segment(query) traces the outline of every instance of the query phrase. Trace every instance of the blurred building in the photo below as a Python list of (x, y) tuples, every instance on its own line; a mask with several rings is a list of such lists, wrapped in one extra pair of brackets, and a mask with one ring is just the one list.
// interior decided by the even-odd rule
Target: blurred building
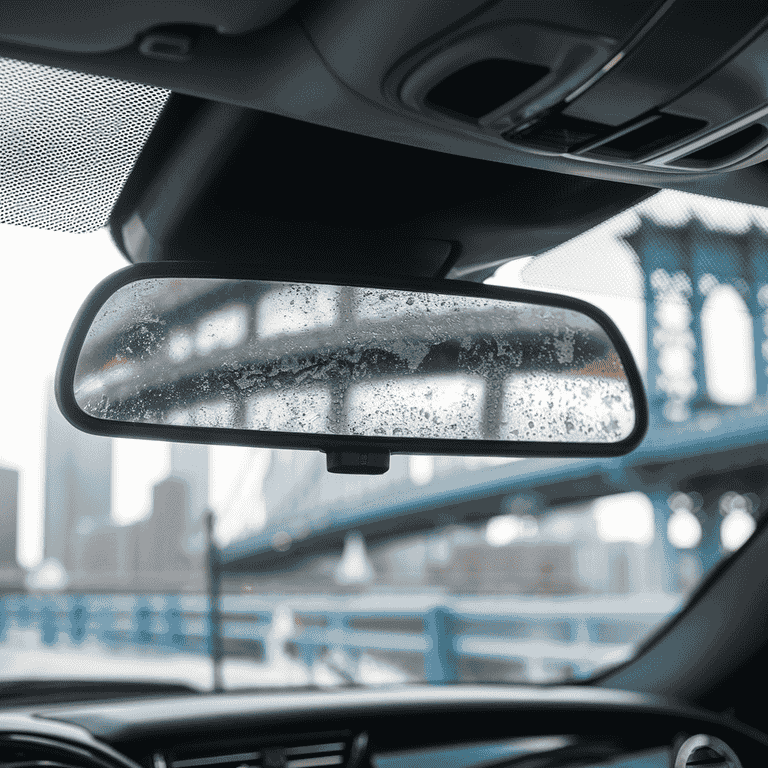
[(57, 559), (69, 574), (84, 571), (88, 538), (96, 531), (110, 526), (112, 443), (111, 439), (95, 436), (79, 431), (68, 423), (61, 414), (55, 401), (52, 386), (49, 386), (45, 431), (45, 498), (44, 557)]
[(87, 574), (98, 575), (100, 579), (105, 575), (118, 573), (120, 561), (120, 536), (122, 532), (118, 527), (111, 525), (106, 525), (92, 531), (85, 536), (83, 555), (80, 561), (80, 568), (72, 574), (75, 580), (81, 583)]
[(19, 472), (14, 469), (0, 467), (0, 588), (7, 592), (22, 588), (24, 583), (24, 573), (17, 561), (18, 500), (19, 496)]
[(166, 591), (200, 591), (205, 587), (204, 552), (199, 552), (192, 556), (185, 548), (190, 527), (191, 487), (185, 480), (172, 476), (154, 485), (152, 496), (152, 514), (145, 520), (134, 526), (136, 569), (135, 583), (140, 590), (153, 592)]
[[(151, 513), (147, 519), (130, 526), (117, 526), (111, 518), (111, 485), (112, 441), (78, 431), (63, 418), (55, 402), (51, 387), (48, 394), (45, 453), (45, 558), (58, 560), (67, 572), (70, 588), (103, 591), (147, 590), (152, 591), (198, 591), (204, 587), (205, 539), (203, 517), (208, 501), (208, 446), (171, 444), (171, 474), (153, 488)], [(0, 538), (0, 558), (5, 557), (4, 540)], [(15, 521), (12, 531), (15, 561)]]
[(434, 533), (393, 541), (370, 551), (378, 585), (409, 586), (413, 588), (440, 587), (453, 594), (496, 595), (526, 595), (625, 594), (646, 591), (648, 562), (647, 548), (632, 542), (604, 542), (597, 536), (591, 505), (580, 505), (576, 508), (553, 509), (542, 515), (540, 528), (535, 534), (514, 539), (501, 545), (489, 543), (483, 526), (450, 526)]
[(72, 587), (100, 591), (127, 591), (156, 593), (199, 592), (205, 589), (206, 580), (205, 561), (205, 550), (188, 552), (189, 533), (195, 523), (193, 486), (184, 479), (171, 475), (152, 487), (152, 507), (148, 517), (134, 524), (125, 526), (106, 525), (89, 532), (85, 539), (85, 554), (81, 561), (82, 569), (75, 574)]
[(183, 482), (186, 486), (183, 519), (183, 529), (180, 534), (183, 551), (194, 560), (199, 560), (205, 551), (206, 543), (206, 535), (204, 523), (204, 514), (208, 506), (209, 496), (209, 451), (207, 445), (172, 443), (170, 447), (171, 451), (171, 477)]

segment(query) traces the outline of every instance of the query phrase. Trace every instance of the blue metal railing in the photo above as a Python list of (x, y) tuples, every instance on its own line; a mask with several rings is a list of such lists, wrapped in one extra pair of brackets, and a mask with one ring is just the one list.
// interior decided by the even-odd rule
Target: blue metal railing
[[(36, 628), (42, 645), (53, 646), (65, 639), (77, 646), (90, 637), (111, 648), (154, 646), (170, 651), (177, 650), (205, 654), (209, 652), (210, 634), (208, 597), (201, 595), (174, 596), (170, 595), (18, 595), (0, 597), (0, 643), (6, 639), (11, 625), (21, 628)], [(242, 641), (246, 646), (238, 652), (257, 658), (264, 658), (265, 642), (272, 620), (272, 609), (255, 601), (234, 596), (225, 596), (222, 601), (224, 639), (233, 642)]]
[(499, 600), (496, 605), (472, 606), (460, 600), (455, 606), (438, 605), (410, 610), (371, 610), (348, 608), (319, 610), (310, 606), (296, 608), (294, 612), (296, 631), (286, 642), (287, 650), (309, 667), (340, 652), (349, 659), (353, 668), (364, 651), (396, 658), (397, 653), (423, 656), (423, 678), (434, 683), (456, 682), (462, 677), (460, 669), (463, 660), (507, 663), (519, 667), (522, 679), (535, 681), (563, 677), (584, 678), (601, 666), (622, 661), (632, 654), (637, 642), (679, 609), (680, 599), (669, 595), (629, 595), (619, 598), (583, 598), (564, 600)]
[[(224, 656), (244, 656), (263, 663), (275, 649), (300, 659), (309, 672), (319, 663), (341, 653), (352, 679), (364, 653), (386, 657), (396, 669), (400, 659), (419, 657), (423, 665), (417, 676), (437, 684), (464, 680), (466, 663), (511, 665), (519, 669), (521, 679), (534, 681), (565, 677), (584, 677), (600, 666), (621, 661), (629, 655), (640, 638), (678, 610), (681, 598), (669, 595), (628, 595), (619, 597), (539, 598), (446, 598), (438, 603), (432, 598), (367, 597), (338, 599), (319, 597), (269, 602), (251, 596), (223, 595), (221, 605)], [(161, 652), (210, 653), (209, 601), (205, 595), (7, 595), (0, 598), (0, 643), (7, 641), (10, 628), (34, 629), (44, 647), (64, 642), (77, 646), (92, 638), (112, 649), (153, 648)], [(280, 610), (290, 618), (279, 632), (274, 619)]]

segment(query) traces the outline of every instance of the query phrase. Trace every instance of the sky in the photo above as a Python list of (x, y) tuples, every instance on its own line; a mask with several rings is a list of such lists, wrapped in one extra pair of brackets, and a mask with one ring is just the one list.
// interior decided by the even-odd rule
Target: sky
[[(127, 265), (105, 229), (87, 234), (72, 234), (0, 225), (0, 251), (3, 257), (4, 280), (0, 283), (0, 321), (4, 330), (0, 338), (0, 359), (4, 361), (0, 387), (0, 465), (20, 470), (18, 551), (21, 564), (32, 568), (42, 557), (45, 392), (54, 374), (61, 349), (75, 315), (97, 282)], [(161, 442), (117, 439), (113, 449), (113, 515), (119, 523), (129, 523), (149, 513), (151, 485), (169, 473), (169, 447)], [(245, 466), (255, 471), (255, 480), (264, 475), (266, 452), (255, 449), (216, 447), (211, 450), (211, 500), (213, 507), (230, 508)], [(258, 508), (249, 521), (224, 517), (219, 530), (220, 539), (228, 539), (248, 524), (259, 524)]]
[[(0, 285), (0, 357), (3, 361), (3, 375), (0, 379), (0, 464), (20, 470), (19, 561), (27, 568), (39, 563), (42, 553), (44, 422), (46, 385), (51, 381), (64, 340), (77, 311), (97, 282), (127, 265), (105, 230), (78, 235), (0, 225), (0, 250), (4, 259), (4, 278)], [(489, 282), (545, 288), (547, 281), (564, 283), (553, 288), (591, 301), (610, 314), (626, 337), (642, 371), (645, 366), (645, 322), (641, 280), (630, 249), (616, 238), (635, 227), (641, 212), (668, 223), (682, 223), (694, 212), (718, 228), (742, 232), (753, 220), (768, 229), (768, 210), (665, 191), (646, 202), (549, 254), (550, 272), (534, 269), (530, 259), (520, 259), (503, 266)], [(219, 539), (226, 541), (261, 524), (264, 513), (258, 490), (266, 468), (266, 451), (215, 446), (211, 452), (211, 504), (220, 515)], [(113, 515), (119, 523), (129, 523), (148, 513), (151, 485), (168, 473), (168, 452), (166, 444), (134, 440), (115, 440), (113, 476)], [(739, 339), (747, 338), (744, 312), (735, 312), (727, 293), (720, 294), (720, 313), (708, 340), (719, 360), (724, 398), (746, 399), (743, 366), (743, 350), (739, 353)], [(247, 505), (236, 503), (247, 495), (253, 502)], [(523, 273), (540, 282), (523, 282)]]

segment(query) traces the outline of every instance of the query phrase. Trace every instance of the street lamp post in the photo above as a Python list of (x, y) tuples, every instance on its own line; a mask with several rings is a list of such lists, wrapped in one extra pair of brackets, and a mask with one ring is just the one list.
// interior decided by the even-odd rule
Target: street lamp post
[(207, 538), (209, 610), (209, 650), (212, 662), (213, 672), (213, 688), (216, 693), (224, 690), (221, 670), (223, 655), (220, 607), (221, 573), (220, 552), (214, 536), (215, 515), (212, 511), (206, 510), (205, 517)]

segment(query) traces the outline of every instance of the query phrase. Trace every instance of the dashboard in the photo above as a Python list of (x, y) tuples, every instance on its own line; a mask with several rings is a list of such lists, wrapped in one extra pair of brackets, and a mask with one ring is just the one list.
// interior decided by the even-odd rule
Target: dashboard
[(683, 768), (700, 765), (736, 768), (763, 765), (768, 757), (768, 736), (727, 717), (646, 694), (572, 686), (542, 688), (482, 685), (460, 686), (410, 686), (382, 689), (345, 689), (333, 691), (190, 695), (0, 710), (0, 750), (3, 765), (18, 768), (334, 768), (572, 768)]

